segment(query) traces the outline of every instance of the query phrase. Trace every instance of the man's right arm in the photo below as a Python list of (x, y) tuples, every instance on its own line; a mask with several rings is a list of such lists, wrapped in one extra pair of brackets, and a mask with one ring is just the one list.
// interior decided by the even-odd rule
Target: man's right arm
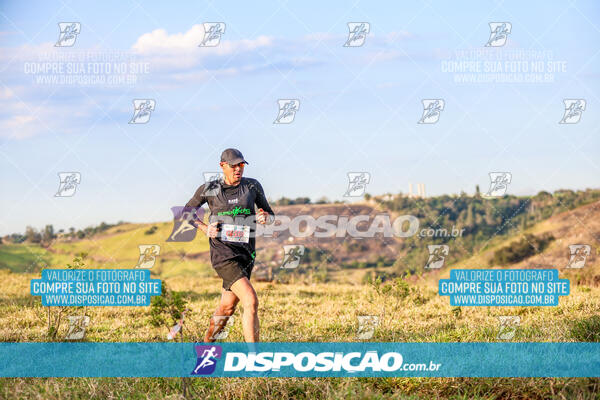
[[(205, 195), (205, 184), (202, 184), (196, 191), (191, 199), (186, 203), (185, 208), (198, 208), (208, 201)], [(200, 229), (205, 233), (207, 228), (206, 224), (202, 220), (197, 219), (193, 222), (198, 225), (196, 226)]]

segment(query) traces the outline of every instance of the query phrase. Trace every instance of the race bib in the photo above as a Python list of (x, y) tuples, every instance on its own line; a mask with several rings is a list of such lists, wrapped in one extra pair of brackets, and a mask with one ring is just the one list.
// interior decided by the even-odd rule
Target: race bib
[(221, 240), (231, 242), (237, 242), (248, 243), (250, 235), (250, 227), (246, 225), (223, 224), (221, 228)]

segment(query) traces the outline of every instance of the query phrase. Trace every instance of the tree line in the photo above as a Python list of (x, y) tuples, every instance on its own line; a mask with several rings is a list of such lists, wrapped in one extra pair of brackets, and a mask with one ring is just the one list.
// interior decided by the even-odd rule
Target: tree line
[(103, 222), (96, 226), (89, 226), (83, 229), (78, 230), (71, 226), (67, 232), (63, 229), (56, 231), (51, 223), (45, 226), (39, 230), (31, 226), (26, 226), (24, 234), (14, 233), (0, 238), (0, 243), (14, 243), (16, 244), (24, 242), (38, 244), (49, 244), (55, 239), (59, 237), (74, 239), (83, 239), (87, 237), (91, 237), (107, 230), (112, 227), (126, 223), (122, 221), (120, 221), (115, 224), (110, 224)]

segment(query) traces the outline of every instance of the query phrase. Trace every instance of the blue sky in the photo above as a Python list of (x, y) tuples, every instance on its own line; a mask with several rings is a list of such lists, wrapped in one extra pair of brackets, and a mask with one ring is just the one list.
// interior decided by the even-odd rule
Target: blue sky
[[(247, 5), (217, 2), (162, 3), (110, 1), (100, 3), (46, 2), (3, 2), (0, 13), (0, 177), (4, 186), (0, 200), (0, 234), (24, 231), (25, 225), (53, 224), (57, 229), (124, 220), (135, 222), (170, 220), (170, 207), (184, 204), (203, 181), (203, 172), (217, 169), (220, 152), (229, 146), (241, 149), (250, 163), (245, 174), (260, 180), (270, 198), (306, 196), (341, 199), (348, 185), (347, 172), (366, 171), (372, 175), (366, 191), (372, 194), (407, 192), (409, 183), (425, 182), (428, 195), (474, 191), (476, 185), (488, 188), (490, 171), (509, 171), (514, 176), (508, 192), (519, 195), (536, 193), (541, 190), (597, 188), (600, 169), (599, 109), (600, 57), (598, 50), (600, 2), (477, 2), (457, 7), (447, 1), (382, 5), (372, 2), (275, 2)], [(25, 69), (53, 57), (84, 51), (110, 55), (119, 52), (150, 68), (132, 85), (66, 85), (41, 83)], [(530, 66), (535, 54), (552, 82), (457, 83), (455, 73), (443, 71), (442, 62), (462, 60), (456, 51), (486, 51), (485, 57), (496, 56), (504, 69), (511, 54), (528, 51), (517, 60)], [(80, 171), (82, 181), (73, 197), (55, 197), (59, 171)], [(59, 22), (81, 22), (81, 31), (73, 47), (55, 48)], [(156, 108), (147, 124), (128, 124), (133, 112), (132, 99), (156, 99)], [(224, 22), (227, 28), (218, 47), (200, 48), (204, 22)], [(277, 114), (277, 99), (300, 99), (300, 108), (292, 124), (272, 124)], [(586, 99), (586, 108), (578, 124), (558, 124), (564, 113), (563, 99)], [(423, 112), (422, 99), (444, 98), (445, 106), (436, 124), (416, 124)], [(347, 22), (368, 22), (371, 29), (362, 47), (342, 47), (348, 36)], [(490, 34), (489, 22), (509, 22), (513, 25), (504, 47), (484, 48)]]

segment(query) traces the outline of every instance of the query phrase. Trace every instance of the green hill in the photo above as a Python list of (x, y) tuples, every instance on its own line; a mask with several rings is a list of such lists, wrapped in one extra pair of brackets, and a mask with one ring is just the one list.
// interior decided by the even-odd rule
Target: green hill
[[(349, 237), (315, 238), (292, 238), (288, 232), (282, 232), (278, 237), (257, 239), (258, 264), (274, 267), (283, 281), (304, 280), (306, 276), (319, 281), (357, 282), (370, 275), (398, 276), (407, 272), (422, 272), (429, 256), (427, 244), (447, 244), (451, 249), (446, 261), (448, 265), (476, 264), (485, 267), (489, 266), (495, 251), (508, 246), (504, 254), (497, 253), (496, 260), (521, 260), (545, 251), (561, 251), (564, 258), (565, 246), (558, 241), (568, 237), (575, 241), (585, 231), (584, 226), (575, 219), (566, 222), (556, 217), (569, 211), (586, 209), (600, 200), (600, 190), (573, 191), (561, 190), (553, 193), (541, 192), (535, 196), (507, 196), (491, 199), (466, 194), (425, 198), (409, 198), (401, 195), (365, 196), (366, 202), (349, 204), (337, 203), (303, 204), (275, 206), (275, 212), (293, 217), (297, 215), (367, 215), (371, 217), (386, 212), (393, 218), (400, 215), (415, 215), (419, 220), (421, 229), (461, 231), (463, 236), (423, 237), (418, 234), (405, 238), (377, 238), (362, 240)], [(7, 243), (6, 238), (0, 248), (0, 269), (7, 269), (13, 272), (36, 272), (44, 268), (63, 268), (79, 253), (87, 253), (87, 265), (98, 268), (134, 268), (139, 258), (139, 245), (150, 244), (160, 245), (160, 254), (151, 272), (163, 278), (182, 275), (214, 276), (214, 272), (210, 266), (208, 239), (200, 232), (192, 242), (166, 242), (172, 228), (172, 221), (140, 224), (122, 223), (112, 226), (105, 223), (79, 231), (60, 235), (52, 240), (32, 243), (35, 236), (28, 227), (28, 235), (15, 235), (27, 240), (21, 243)], [(294, 270), (279, 270), (277, 266), (283, 257), (283, 245), (292, 243), (305, 245), (306, 251), (300, 267)], [(549, 248), (529, 248), (528, 241), (539, 241)], [(555, 239), (540, 240), (542, 234)], [(595, 242), (594, 237), (589, 237), (590, 244)], [(525, 237), (525, 233), (535, 235)]]

